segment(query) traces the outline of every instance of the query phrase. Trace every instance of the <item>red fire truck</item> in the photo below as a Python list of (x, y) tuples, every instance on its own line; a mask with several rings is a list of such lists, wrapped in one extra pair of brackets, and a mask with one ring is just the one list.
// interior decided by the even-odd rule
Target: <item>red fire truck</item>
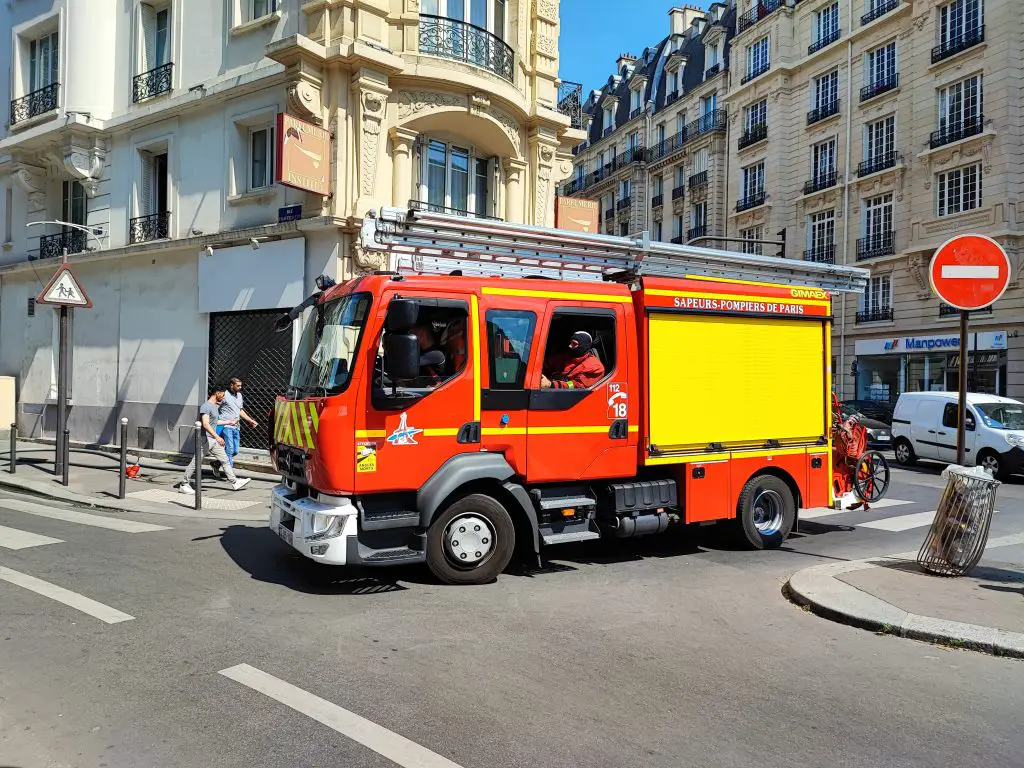
[[(273, 422), (272, 454), (283, 481), (273, 492), (269, 526), (290, 545), (312, 560), (335, 565), (387, 565), (423, 562), (444, 582), (466, 584), (493, 580), (517, 550), (531, 557), (558, 543), (662, 533), (669, 525), (730, 521), (753, 548), (777, 548), (790, 533), (800, 508), (831, 505), (830, 294), (864, 290), (866, 270), (625, 238), (591, 235), (425, 212), (385, 209), (364, 222), (361, 247), (386, 251), (396, 263), (424, 272), (431, 264), (460, 265), (456, 275), (380, 273), (325, 287), (281, 320), (281, 328), (308, 310), (287, 396), (277, 400)], [(572, 338), (585, 341), (589, 380), (578, 384), (566, 368)]]

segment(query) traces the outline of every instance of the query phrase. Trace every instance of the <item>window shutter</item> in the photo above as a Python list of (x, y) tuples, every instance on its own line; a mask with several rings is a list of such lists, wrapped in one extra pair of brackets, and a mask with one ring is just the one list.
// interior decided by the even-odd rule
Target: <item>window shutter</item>
[(153, 184), (154, 167), (153, 158), (151, 153), (144, 151), (140, 153), (141, 163), (141, 174), (139, 186), (139, 207), (138, 216), (144, 216), (154, 213)]
[(497, 157), (491, 157), (488, 161), (488, 192), (489, 210), (483, 212), (484, 214), (502, 218), (499, 205), (500, 201), (500, 193), (503, 188), (501, 182), (501, 170), (500, 159)]
[(156, 12), (151, 5), (140, 4), (141, 20), (140, 73), (147, 72), (159, 65), (156, 59), (156, 39), (157, 33)]

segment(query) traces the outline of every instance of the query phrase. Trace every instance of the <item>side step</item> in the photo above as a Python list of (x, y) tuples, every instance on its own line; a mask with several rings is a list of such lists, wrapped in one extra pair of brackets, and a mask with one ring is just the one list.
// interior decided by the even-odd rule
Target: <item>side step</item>
[(540, 532), (543, 545), (550, 545), (599, 539), (601, 535), (599, 531), (594, 529), (591, 520), (585, 520), (559, 527), (557, 531), (550, 526), (540, 526)]
[(359, 545), (358, 550), (359, 562), (368, 565), (389, 565), (397, 563), (411, 563), (424, 562), (426, 558), (425, 552), (413, 550), (407, 547), (376, 550)]

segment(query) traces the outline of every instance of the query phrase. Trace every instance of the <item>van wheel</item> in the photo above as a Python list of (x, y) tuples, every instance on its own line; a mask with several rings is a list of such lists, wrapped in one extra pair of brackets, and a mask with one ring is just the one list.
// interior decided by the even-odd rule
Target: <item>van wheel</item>
[(796, 503), (789, 486), (781, 479), (772, 475), (762, 475), (751, 478), (745, 485), (739, 497), (737, 508), (738, 517), (746, 540), (755, 549), (771, 549), (779, 547), (791, 532), (796, 517)]
[(497, 500), (482, 494), (473, 494), (457, 500), (434, 520), (427, 532), (427, 564), (436, 577), (445, 583), (461, 585), (481, 584), (493, 581), (508, 565), (515, 548), (515, 536), (514, 525), (506, 509)]
[(990, 473), (994, 478), (1002, 480), (1006, 479), (1007, 473), (1003, 470), (1001, 460), (998, 454), (993, 451), (983, 451), (978, 458), (978, 465)]
[(917, 460), (916, 455), (910, 442), (904, 438), (900, 438), (895, 442), (894, 451), (896, 462), (904, 466), (911, 466), (915, 464)]

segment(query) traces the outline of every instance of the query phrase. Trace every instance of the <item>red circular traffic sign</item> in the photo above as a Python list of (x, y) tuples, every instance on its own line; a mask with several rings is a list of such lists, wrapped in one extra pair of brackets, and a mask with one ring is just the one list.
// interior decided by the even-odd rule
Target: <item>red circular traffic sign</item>
[(1006, 253), (999, 243), (985, 235), (969, 234), (954, 237), (938, 248), (931, 261), (929, 272), (932, 291), (948, 304), (958, 309), (970, 311), (986, 308), (1001, 297), (1009, 284), (1011, 267)]

